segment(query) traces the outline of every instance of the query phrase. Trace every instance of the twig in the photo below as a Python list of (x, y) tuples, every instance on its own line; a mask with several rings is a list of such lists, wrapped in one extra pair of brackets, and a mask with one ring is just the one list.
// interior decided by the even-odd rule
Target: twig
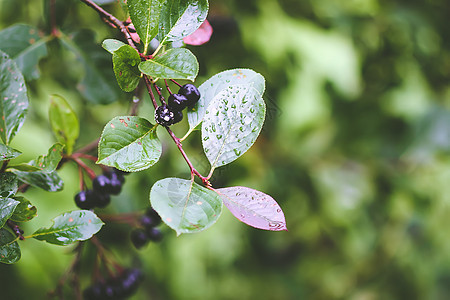
[(12, 221), (8, 219), (7, 224), (18, 238), (21, 240), (25, 240), (24, 236), (23, 235), (24, 231), (20, 229), (20, 227)]
[(90, 168), (82, 161), (78, 158), (72, 158), (72, 160), (85, 170), (89, 177), (93, 180), (96, 176), (95, 172)]
[(99, 138), (94, 141), (83, 147), (77, 150), (75, 153), (88, 153), (94, 150), (95, 149), (97, 149), (100, 138)]
[(167, 91), (168, 89), (169, 94), (173, 94), (170, 88), (166, 79), (164, 80), (166, 87)]
[(152, 89), (151, 84), (151, 82), (148, 76), (147, 75), (143, 75), (144, 79), (147, 89), (148, 92), (152, 102), (155, 109), (158, 107), (158, 103), (157, 105)]

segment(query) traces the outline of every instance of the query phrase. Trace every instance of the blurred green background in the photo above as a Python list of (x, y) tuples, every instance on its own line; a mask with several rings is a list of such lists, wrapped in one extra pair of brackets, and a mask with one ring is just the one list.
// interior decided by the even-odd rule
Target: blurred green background
[[(152, 244), (140, 252), (134, 249), (128, 239), (130, 228), (125, 225), (106, 224), (99, 235), (124, 266), (141, 266), (147, 276), (134, 299), (450, 299), (450, 179), (450, 29), (448, 25), (450, 2), (445, 0), (412, 1), (396, 0), (235, 0), (211, 1), (209, 19), (215, 31), (211, 41), (200, 47), (189, 47), (198, 57), (200, 64), (199, 84), (219, 71), (239, 67), (251, 68), (265, 76), (267, 87), (265, 98), (268, 110), (262, 134), (249, 152), (231, 165), (216, 170), (212, 183), (217, 187), (240, 185), (262, 190), (277, 200), (285, 212), (289, 232), (267, 232), (251, 228), (238, 221), (226, 209), (214, 226), (202, 233), (177, 237), (168, 227), (163, 227), (165, 238), (161, 244)], [(31, 105), (27, 121), (12, 145), (25, 153), (17, 160), (25, 161), (45, 153), (54, 141), (48, 122), (49, 95), (55, 93), (67, 97), (82, 122), (78, 148), (99, 137), (105, 123), (115, 116), (126, 114), (130, 106), (127, 97), (108, 105), (92, 105), (76, 90), (77, 80), (82, 72), (73, 57), (54, 39), (48, 46), (50, 56), (40, 61), (41, 78), (28, 82)], [(22, 258), (16, 265), (0, 265), (0, 299), (44, 299), (72, 260), (71, 247), (59, 247), (32, 240), (21, 242)], [(124, 192), (113, 199), (111, 207), (99, 213), (114, 213), (142, 210), (149, 206), (148, 194), (153, 183), (168, 176), (188, 177), (188, 168), (162, 129), (159, 133), (164, 145), (164, 156), (154, 168), (128, 176)], [(75, 166), (67, 165), (59, 172), (66, 183), (63, 192), (48, 193), (32, 188), (25, 195), (37, 206), (39, 216), (24, 226), (26, 233), (50, 224), (50, 219), (62, 212), (75, 209), (73, 197), (79, 188)], [(94, 11), (77, 0), (57, 0), (59, 28), (67, 35), (81, 29), (93, 29), (98, 47), (104, 38), (119, 38), (118, 33), (105, 25)], [(0, 30), (17, 23), (31, 24), (49, 34), (47, 1), (27, 0), (0, 0)], [(184, 145), (197, 168), (205, 174), (209, 166), (202, 152), (199, 134), (195, 132)], [(92, 260), (82, 264), (82, 286), (89, 285)], [(139, 114), (152, 119), (152, 109), (145, 98)], [(188, 130), (187, 121), (174, 128), (180, 137)], [(104, 7), (122, 17), (120, 6), (116, 4)], [(88, 247), (85, 254), (88, 258), (93, 250)]]

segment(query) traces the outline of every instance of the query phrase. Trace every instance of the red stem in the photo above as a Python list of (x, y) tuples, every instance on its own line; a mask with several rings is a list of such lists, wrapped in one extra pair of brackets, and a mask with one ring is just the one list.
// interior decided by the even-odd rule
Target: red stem
[(168, 89), (169, 94), (173, 94), (170, 88), (169, 89), (168, 81), (166, 79), (164, 80), (166, 87), (167, 91)]
[(183, 86), (176, 81), (174, 79), (170, 79), (171, 81), (180, 87), (181, 87)]
[(96, 175), (94, 171), (90, 168), (82, 161), (78, 158), (76, 158), (72, 157), (73, 161), (75, 161), (79, 166), (83, 168), (90, 178), (92, 181), (96, 176)]

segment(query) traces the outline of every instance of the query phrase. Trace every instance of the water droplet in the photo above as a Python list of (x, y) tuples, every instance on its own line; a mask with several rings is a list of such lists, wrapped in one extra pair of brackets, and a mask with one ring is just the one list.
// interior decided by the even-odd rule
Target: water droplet
[(205, 141), (209, 140), (209, 137), (207, 136), (208, 137), (204, 137), (203, 140)]
[(255, 112), (255, 109), (254, 108), (250, 108), (250, 112), (253, 113)]
[(242, 132), (244, 132), (244, 128), (241, 126), (240, 125), (239, 130)]
[[(232, 103), (231, 108), (236, 109), (236, 105), (234, 103), (233, 105)], [(234, 96), (233, 97), (234, 99)]]
[(217, 139), (219, 139), (219, 141), (222, 137), (222, 135), (218, 134), (220, 135), (216, 135)]
[(234, 149), (234, 151), (237, 157), (238, 156), (241, 154), (241, 151), (237, 149)]
[(216, 132), (216, 129), (215, 124), (212, 124), (211, 128), (213, 132)]

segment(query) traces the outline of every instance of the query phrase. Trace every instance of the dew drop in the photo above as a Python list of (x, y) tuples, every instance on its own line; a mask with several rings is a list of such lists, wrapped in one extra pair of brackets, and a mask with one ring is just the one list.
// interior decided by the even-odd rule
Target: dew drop
[(222, 137), (222, 135), (218, 134), (220, 135), (216, 135), (217, 139), (219, 139), (219, 141)]
[(235, 152), (236, 156), (239, 156), (241, 153), (241, 151), (237, 149), (234, 149), (234, 154)]
[(253, 113), (255, 112), (255, 109), (254, 108), (250, 108), (250, 112)]

